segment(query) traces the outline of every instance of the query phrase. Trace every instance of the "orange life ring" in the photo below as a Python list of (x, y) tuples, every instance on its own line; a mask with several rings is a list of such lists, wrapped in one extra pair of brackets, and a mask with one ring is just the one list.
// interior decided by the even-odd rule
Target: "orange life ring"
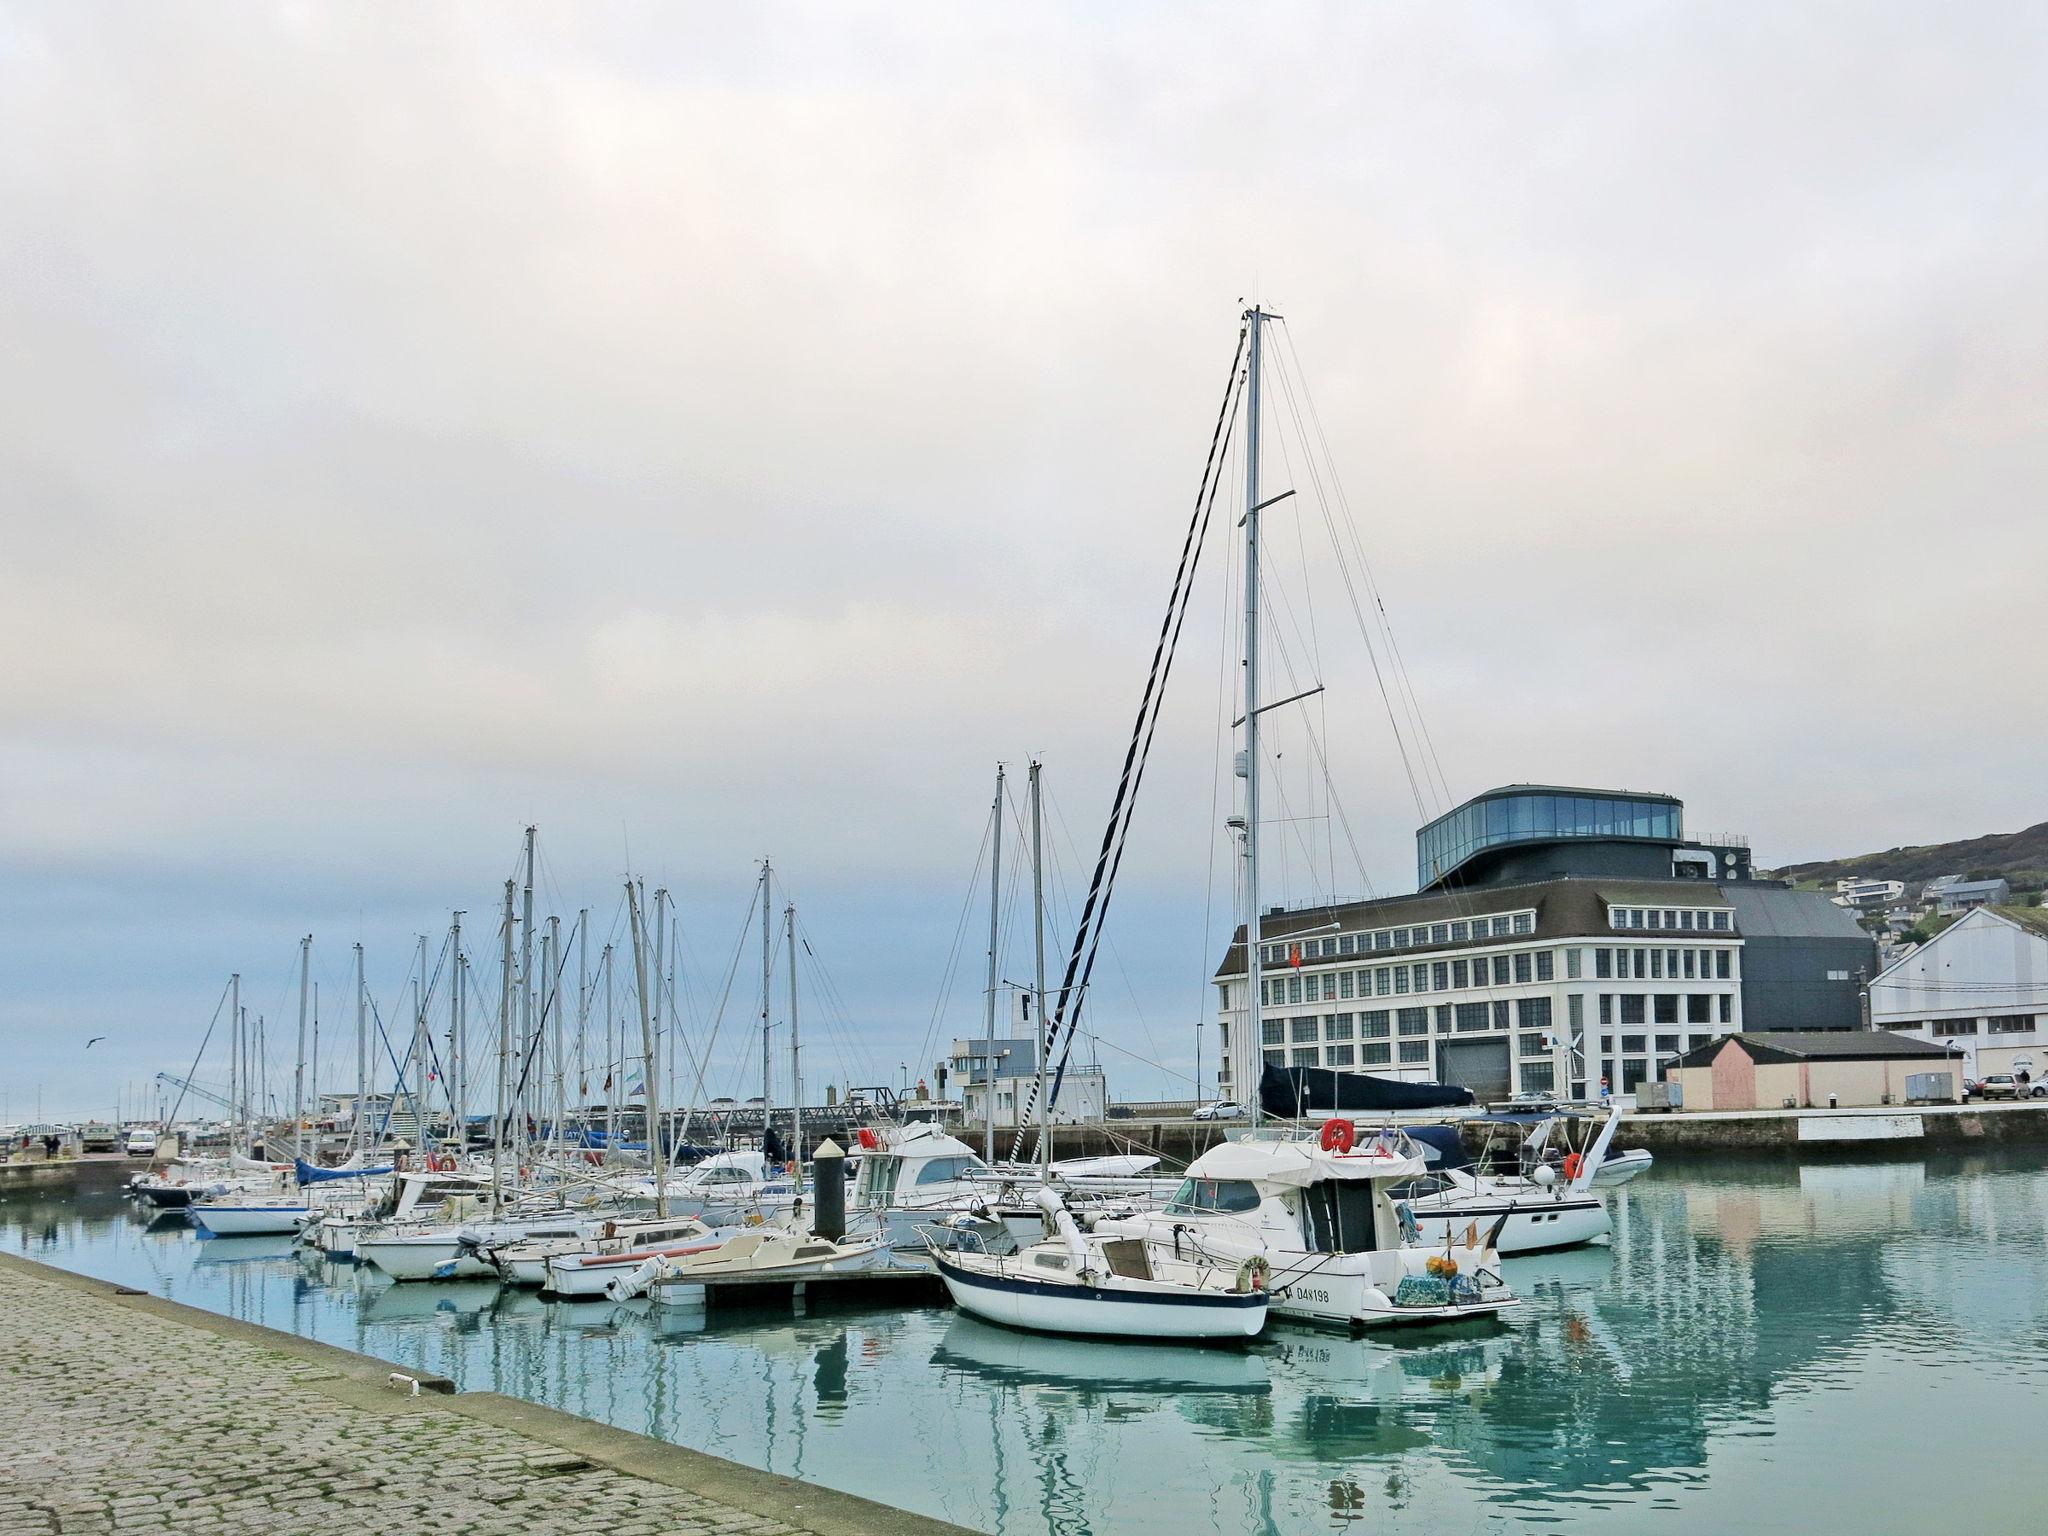
[(1576, 1181), (1583, 1167), (1583, 1158), (1581, 1154), (1574, 1152), (1566, 1155), (1563, 1161), (1563, 1173), (1567, 1183)]
[(1354, 1123), (1347, 1119), (1332, 1119), (1324, 1122), (1320, 1136), (1320, 1145), (1324, 1150), (1342, 1153), (1348, 1152), (1355, 1146), (1356, 1130)]
[(861, 1147), (866, 1150), (877, 1150), (881, 1145), (879, 1135), (870, 1127), (861, 1127), (858, 1132), (858, 1137)]

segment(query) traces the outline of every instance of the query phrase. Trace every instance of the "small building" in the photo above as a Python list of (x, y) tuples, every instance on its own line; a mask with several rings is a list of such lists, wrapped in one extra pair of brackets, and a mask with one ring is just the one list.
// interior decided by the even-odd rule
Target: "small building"
[(1686, 1111), (1859, 1107), (1960, 1100), (1964, 1068), (1960, 1057), (1943, 1045), (1883, 1031), (1787, 1031), (1724, 1035), (1683, 1054), (1665, 1070), (1665, 1081), (1678, 1084)]
[(1864, 909), (1881, 908), (1904, 899), (1905, 887), (1903, 881), (1856, 878), (1837, 880), (1835, 902), (1839, 905)]
[(1870, 983), (1871, 1020), (1877, 1028), (1958, 1048), (1972, 1077), (2025, 1070), (2036, 1076), (2048, 1069), (2048, 908), (1986, 907), (1971, 910), (1927, 942), (1893, 960)]
[(1988, 880), (1956, 881), (1945, 886), (1937, 895), (1937, 910), (1944, 914), (1961, 912), (1984, 906), (2003, 906), (2010, 901), (2011, 894), (2008, 882), (2001, 878)]

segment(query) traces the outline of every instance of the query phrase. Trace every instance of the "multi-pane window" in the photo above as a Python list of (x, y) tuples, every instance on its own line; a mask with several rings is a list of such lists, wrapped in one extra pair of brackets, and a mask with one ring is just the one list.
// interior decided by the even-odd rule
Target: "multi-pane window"
[(1389, 1064), (1391, 1057), (1391, 1049), (1388, 1043), (1365, 1043), (1360, 1048), (1360, 1064), (1366, 1066)]
[(1573, 1037), (1582, 1035), (1584, 1027), (1584, 998), (1582, 994), (1572, 993), (1567, 996), (1568, 1027)]
[(1724, 1024), (1733, 1023), (1733, 995), (1728, 993), (1721, 993), (1719, 997), (1719, 1022)]
[(1397, 1028), (1400, 1035), (1405, 1036), (1427, 1035), (1428, 1030), (1428, 1014), (1425, 1008), (1404, 1008), (1397, 1011)]
[(1528, 952), (1518, 952), (1513, 957), (1513, 968), (1514, 982), (1518, 985), (1530, 984), (1532, 977), (1532, 958)]
[(1350, 935), (1340, 935), (1338, 952), (1340, 956), (1351, 956), (1354, 952), (1354, 936)]
[(1715, 968), (1715, 978), (1724, 980), (1730, 979), (1731, 971), (1730, 951), (1724, 949), (1716, 951)]
[(1613, 976), (1612, 951), (1606, 948), (1599, 948), (1594, 951), (1595, 957), (1595, 975), (1597, 979), (1609, 979)]
[(1543, 1034), (1531, 1033), (1518, 1036), (1518, 1049), (1521, 1056), (1528, 1057), (1541, 1056), (1547, 1054), (1549, 1047)]
[(1361, 1034), (1367, 1038), (1384, 1038), (1389, 1034), (1390, 1018), (1387, 1010), (1371, 1010), (1358, 1015)]
[(1503, 955), (1494, 955), (1491, 962), (1493, 984), (1498, 986), (1508, 985), (1510, 980), (1510, 957)]
[(1715, 911), (1712, 915), (1712, 926), (1715, 931), (1727, 931), (1730, 927), (1730, 914), (1725, 911)]
[(1318, 1038), (1317, 1029), (1317, 1020), (1313, 1017), (1296, 1017), (1290, 1021), (1290, 1038), (1294, 1043), (1313, 1042)]
[(1979, 1031), (1979, 1022), (1976, 1018), (1965, 1019), (1937, 1020), (1933, 1022), (1932, 1033), (1936, 1038), (1966, 1035), (1976, 1035)]
[(1548, 1060), (1523, 1062), (1520, 1067), (1520, 1087), (1522, 1092), (1544, 1094), (1555, 1092), (1555, 1076), (1554, 1065)]
[(1398, 994), (1405, 995), (1409, 990), (1409, 970), (1406, 965), (1393, 967), (1394, 991)]
[(1679, 1022), (1679, 994), (1654, 994), (1654, 1021), (1659, 1024), (1675, 1024)]
[(1461, 920), (1453, 922), (1450, 926), (1450, 936), (1452, 942), (1464, 942), (1470, 937), (1470, 925), (1468, 921)]
[(1282, 1049), (1265, 1049), (1262, 1053), (1263, 1059), (1266, 1063), (1281, 1066), (1286, 1065), (1286, 1051)]
[(1500, 1030), (1505, 1030), (1509, 1027), (1510, 1017), (1510, 1003), (1505, 999), (1493, 1001), (1490, 1005), (1492, 1011), (1493, 1027)]
[(1327, 1047), (1325, 1051), (1326, 1064), (1332, 1067), (1348, 1067), (1354, 1065), (1354, 1047), (1350, 1045), (1337, 1045)]
[(1639, 1034), (1624, 1034), (1620, 1039), (1620, 1051), (1625, 1054), (1642, 1054), (1646, 1048), (1646, 1036)]
[(1301, 977), (1297, 974), (1288, 978), (1288, 995), (1287, 1002), (1292, 1003), (1298, 1003), (1302, 1001), (1302, 988)]
[(1464, 990), (1469, 984), (1468, 962), (1462, 958), (1451, 962), (1451, 984), (1454, 989)]
[(2030, 1032), (2033, 1027), (2032, 1015), (2000, 1015), (1987, 1018), (1987, 1031), (1993, 1034)]
[(1378, 996), (1386, 996), (1390, 994), (1391, 986), (1391, 967), (1377, 967), (1374, 973), (1374, 993)]
[(1546, 997), (1518, 999), (1516, 1003), (1517, 1027), (1522, 1030), (1549, 1030), (1552, 1022), (1551, 998)]
[(1510, 918), (1506, 916), (1496, 916), (1491, 919), (1490, 926), (1491, 935), (1497, 937), (1506, 936), (1510, 933), (1512, 924)]
[(1347, 1041), (1353, 1039), (1354, 1023), (1353, 1014), (1341, 1013), (1326, 1017), (1324, 1036), (1327, 1041)]
[(1650, 966), (1650, 979), (1662, 979), (1664, 974), (1663, 967), (1663, 960), (1664, 950), (1652, 950), (1648, 951)]
[(1292, 1052), (1293, 1064), (1297, 1066), (1317, 1066), (1319, 1062), (1319, 1050), (1315, 1047), (1297, 1047)]
[(1535, 973), (1537, 982), (1548, 982), (1554, 979), (1554, 957), (1553, 952), (1547, 950), (1537, 952), (1535, 956)]
[(1513, 915), (1512, 924), (1512, 931), (1516, 934), (1526, 934), (1533, 933), (1534, 927), (1534, 918), (1532, 913), (1522, 912)]
[(1402, 1063), (1427, 1063), (1429, 1059), (1429, 1043), (1425, 1040), (1401, 1040), (1399, 1044), (1399, 1056)]
[(1641, 1025), (1647, 1022), (1646, 1013), (1646, 997), (1642, 994), (1621, 994), (1620, 998), (1619, 1021), (1623, 1026), (1634, 1025)]
[(1341, 999), (1349, 999), (1353, 997), (1354, 975), (1352, 971), (1347, 970), (1339, 973), (1339, 994)]
[(1284, 1021), (1268, 1019), (1262, 1021), (1262, 1044), (1267, 1045), (1276, 1045), (1284, 1042)]
[(1486, 1003), (1460, 1003), (1455, 1006), (1455, 1029), (1459, 1032), (1485, 1031), (1489, 1026), (1490, 1013)]
[(1638, 948), (1633, 951), (1633, 973), (1634, 979), (1647, 979), (1649, 975), (1648, 964), (1648, 951)]
[(1696, 952), (1689, 948), (1682, 952), (1683, 968), (1683, 979), (1696, 979)]
[(1712, 994), (1688, 994), (1686, 1002), (1686, 1022), (1690, 1024), (1703, 1024), (1712, 1022)]
[(1430, 926), (1430, 943), (1435, 944), (1443, 944), (1449, 942), (1449, 925), (1445, 923), (1437, 923)]
[(1446, 990), (1449, 986), (1449, 966), (1447, 962), (1435, 962), (1432, 967), (1432, 983), (1435, 990)]
[(1582, 951), (1576, 947), (1565, 950), (1566, 962), (1566, 973), (1567, 979), (1575, 980), (1581, 978), (1582, 972)]
[(1659, 1058), (1680, 1052), (1680, 1036), (1673, 1034), (1660, 1034), (1655, 1037), (1655, 1051)]
[(1599, 1023), (1603, 1031), (1612, 1026), (1612, 1006), (1613, 998), (1611, 994), (1601, 993), (1598, 999), (1598, 1013)]

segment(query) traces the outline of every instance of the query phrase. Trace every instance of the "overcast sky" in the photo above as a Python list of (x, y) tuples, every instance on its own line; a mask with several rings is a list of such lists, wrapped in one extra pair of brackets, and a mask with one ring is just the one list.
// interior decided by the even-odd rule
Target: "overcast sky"
[[(999, 760), (1046, 756), (1064, 882), (1086, 878), (1247, 297), (1282, 311), (1452, 797), (1520, 779), (1668, 789), (1696, 828), (1750, 833), (1765, 864), (2010, 829), (2045, 818), (2048, 322), (2047, 12), (2027, 5), (1320, 7), (123, 5), (0, 0), (0, 914), (0, 1118), (112, 1112), (117, 1089), (187, 1063), (231, 969), (245, 973), (251, 1011), (290, 1018), (298, 936), (313, 932), (328, 1031), (358, 938), (385, 1016), (398, 1018), (412, 939), (467, 908), (482, 964), (523, 824), (543, 829), (543, 907), (611, 933), (626, 870), (677, 890), (699, 1000), (719, 990), (762, 853), (786, 870), (818, 961), (812, 1084), (918, 1065), (978, 1018), (983, 916), (970, 912), (951, 1001), (938, 1006)], [(1180, 1092), (1232, 894), (1211, 830), (1230, 530), (1218, 520), (1118, 900), (1097, 1014), (1114, 1091)], [(1297, 848), (1270, 897), (1412, 886), (1416, 806), (1312, 496), (1273, 514), (1273, 546), (1311, 574), (1290, 620), (1359, 859), (1329, 822), (1303, 736), (1278, 767)], [(720, 1092), (741, 1082), (738, 1001), (716, 1048)], [(1003, 971), (1030, 964), (1020, 923)]]

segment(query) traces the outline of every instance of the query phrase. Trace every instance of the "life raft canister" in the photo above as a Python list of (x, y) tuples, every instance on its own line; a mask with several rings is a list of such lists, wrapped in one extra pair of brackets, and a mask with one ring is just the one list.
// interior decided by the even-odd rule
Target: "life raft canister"
[(1320, 1136), (1320, 1145), (1324, 1150), (1342, 1153), (1348, 1152), (1355, 1146), (1356, 1130), (1354, 1123), (1347, 1119), (1332, 1119), (1324, 1122)]

